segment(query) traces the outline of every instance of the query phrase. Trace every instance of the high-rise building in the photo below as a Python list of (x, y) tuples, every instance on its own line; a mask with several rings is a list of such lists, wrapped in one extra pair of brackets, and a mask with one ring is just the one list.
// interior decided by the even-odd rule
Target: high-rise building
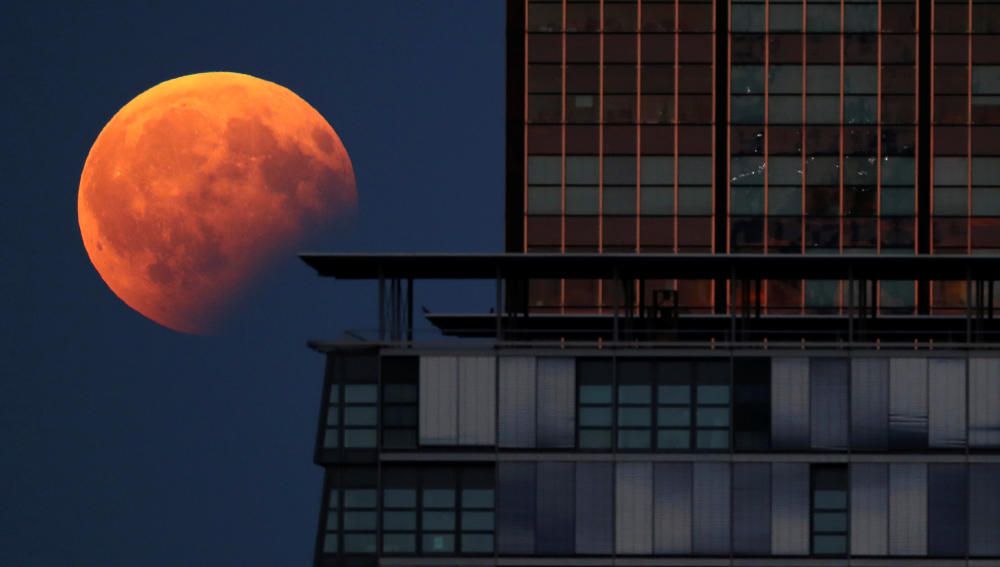
[[(823, 254), (875, 253), (943, 254), (995, 252), (1000, 244), (1000, 49), (1000, 7), (994, 2), (973, 1), (703, 0), (532, 0), (508, 2), (508, 251)], [(766, 312), (841, 311), (846, 298), (842, 282), (794, 279), (765, 281), (762, 305)], [(880, 310), (895, 313), (953, 311), (965, 302), (965, 289), (942, 282), (881, 281), (876, 298)], [(610, 305), (598, 281), (536, 281), (539, 310)], [(678, 289), (680, 304), (726, 312), (725, 281)]]
[[(438, 565), (757, 567), (1000, 566), (1000, 324), (993, 298), (1000, 258), (1000, 2), (924, 0), (897, 1), (508, 0), (507, 252), (499, 254), (314, 254), (302, 258), (323, 277), (377, 282), (378, 334), (310, 344), (327, 359), (314, 459), (325, 471), (316, 547), (316, 566)], [(424, 312), (438, 334), (430, 341), (414, 336), (414, 288), (423, 280), (490, 280), (497, 286), (479, 313)]]

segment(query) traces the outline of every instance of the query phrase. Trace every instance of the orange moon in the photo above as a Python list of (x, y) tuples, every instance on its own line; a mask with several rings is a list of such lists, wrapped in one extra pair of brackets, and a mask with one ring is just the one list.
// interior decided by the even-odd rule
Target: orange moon
[(89, 152), (81, 177), (78, 198), (78, 218), (84, 244), (91, 261), (110, 289), (130, 307), (152, 320), (177, 331), (202, 334), (213, 332), (242, 288), (281, 254), (290, 254), (306, 233), (353, 218), (358, 203), (351, 161), (339, 137), (323, 117), (303, 99), (280, 85), (243, 74), (215, 72), (180, 77), (154, 86), (127, 103), (102, 130)]

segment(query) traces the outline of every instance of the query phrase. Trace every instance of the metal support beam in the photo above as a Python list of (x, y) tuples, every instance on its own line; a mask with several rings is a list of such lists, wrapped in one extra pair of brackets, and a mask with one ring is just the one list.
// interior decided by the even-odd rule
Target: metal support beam
[(407, 293), (406, 306), (407, 314), (406, 318), (407, 322), (406, 335), (407, 340), (410, 344), (413, 342), (414, 320), (413, 316), (414, 292), (413, 285), (414, 287), (414, 282), (413, 278), (407, 278)]
[(385, 341), (385, 279), (380, 268), (378, 280), (379, 284), (378, 291), (378, 336), (380, 341)]

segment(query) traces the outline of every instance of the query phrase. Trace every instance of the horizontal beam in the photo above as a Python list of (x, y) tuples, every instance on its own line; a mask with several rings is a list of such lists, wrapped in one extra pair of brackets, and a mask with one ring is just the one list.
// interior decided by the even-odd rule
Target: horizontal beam
[(470, 280), (513, 279), (577, 278), (586, 279), (635, 279), (674, 278), (690, 280), (727, 279), (783, 279), (966, 280), (1000, 280), (1000, 256), (996, 255), (897, 255), (887, 254), (833, 255), (731, 254), (550, 254), (497, 253), (493, 254), (423, 254), (304, 253), (299, 257), (321, 276), (350, 280), (369, 280), (398, 278)]

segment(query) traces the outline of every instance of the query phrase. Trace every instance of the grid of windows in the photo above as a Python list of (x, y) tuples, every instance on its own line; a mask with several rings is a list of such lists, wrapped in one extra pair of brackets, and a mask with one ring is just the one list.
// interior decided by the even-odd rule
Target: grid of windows
[(383, 469), (382, 549), (385, 554), (466, 555), (492, 554), (494, 548), (495, 508), (493, 470), (488, 467), (465, 467), (403, 468), (387, 467)]
[[(916, 33), (915, 3), (911, 1), (747, 1), (733, 0), (730, 36), (730, 248), (733, 252), (786, 253), (915, 252)], [(842, 303), (842, 286), (834, 282), (771, 281), (765, 283), (766, 310), (771, 313), (795, 313), (804, 308), (824, 312)], [(910, 313), (914, 304), (913, 283), (903, 282), (881, 288), (883, 306)]]
[(400, 450), (405, 449), (416, 449), (418, 444), (418, 393), (419, 359), (415, 357), (383, 357), (382, 362), (382, 449)]
[(327, 495), (325, 524), (323, 528), (322, 549), (327, 554), (339, 553), (349, 555), (372, 554), (376, 552), (376, 512), (377, 508), (376, 469), (369, 467), (341, 467), (327, 472)]
[[(1000, 43), (996, 32), (1000, 9), (988, 0), (931, 0), (928, 37), (929, 82), (918, 69), (921, 11), (916, 0), (725, 0), (729, 18), (726, 53), (716, 53), (714, 16), (721, 2), (645, 0), (599, 1), (524, 0), (524, 161), (523, 196), (523, 249), (527, 251), (746, 252), (830, 254), (855, 253), (964, 253), (1000, 251)], [(839, 312), (848, 296), (842, 282), (765, 281), (765, 313)], [(534, 284), (535, 310), (611, 308), (601, 282), (554, 281)], [(912, 281), (879, 284), (872, 298), (883, 313), (910, 314), (917, 308), (918, 290)], [(961, 284), (932, 283), (928, 303), (938, 313), (957, 312), (965, 307), (967, 290)], [(666, 282), (667, 289), (678, 289), (682, 308), (701, 310), (713, 304), (713, 285)], [(714, 125), (713, 106), (718, 97), (726, 104), (727, 123)], [(714, 219), (715, 195), (726, 195), (729, 217)], [(725, 167), (728, 186), (715, 191), (712, 171)], [(724, 137), (728, 155), (713, 156), (714, 139)], [(714, 75), (715, 61), (728, 61), (728, 74)], [(925, 173), (930, 195), (916, 188)], [(917, 96), (924, 83), (931, 92)]]
[(811, 516), (812, 550), (813, 555), (822, 555), (841, 556), (847, 554), (848, 512), (848, 468), (842, 465), (812, 465), (812, 512)]
[[(525, 0), (525, 74), (524, 251), (609, 251), (712, 252), (713, 248), (712, 126), (713, 114), (714, 11), (712, 2), (703, 0), (624, 2)], [(603, 308), (611, 305), (599, 282), (538, 282), (533, 292), (536, 309), (572, 307)], [(711, 286), (685, 283), (685, 304), (703, 309), (711, 305)]]
[(578, 448), (591, 450), (610, 449), (612, 445), (613, 415), (613, 392), (612, 388), (613, 374), (612, 363), (607, 360), (582, 360), (578, 363), (577, 386), (578, 390), (577, 399)]
[(334, 358), (328, 370), (331, 376), (323, 425), (322, 450), (374, 449), (377, 445), (378, 399), (376, 383), (378, 379), (378, 358), (367, 353), (356, 356)]
[[(1000, 41), (997, 36), (1000, 8), (994, 3), (978, 0), (934, 0), (932, 12), (932, 74), (933, 102), (931, 110), (932, 195), (931, 248), (934, 253), (955, 253), (996, 252), (1000, 246), (1000, 142)], [(966, 287), (948, 282), (933, 282), (932, 300), (936, 314), (963, 311), (968, 300)]]
[(343, 420), (343, 445), (344, 449), (359, 448), (372, 448), (376, 447), (377, 431), (377, 386), (373, 384), (344, 384), (343, 403), (341, 407)]
[(325, 428), (323, 436), (323, 447), (326, 449), (337, 449), (340, 445), (340, 384), (331, 384), (329, 393), (326, 413)]
[(617, 362), (617, 379), (613, 373), (611, 361), (580, 359), (578, 363), (578, 447), (590, 450), (608, 450), (613, 447), (622, 451), (677, 450), (717, 451), (730, 449), (731, 421), (730, 365), (728, 360), (679, 361), (674, 360), (624, 359)]

